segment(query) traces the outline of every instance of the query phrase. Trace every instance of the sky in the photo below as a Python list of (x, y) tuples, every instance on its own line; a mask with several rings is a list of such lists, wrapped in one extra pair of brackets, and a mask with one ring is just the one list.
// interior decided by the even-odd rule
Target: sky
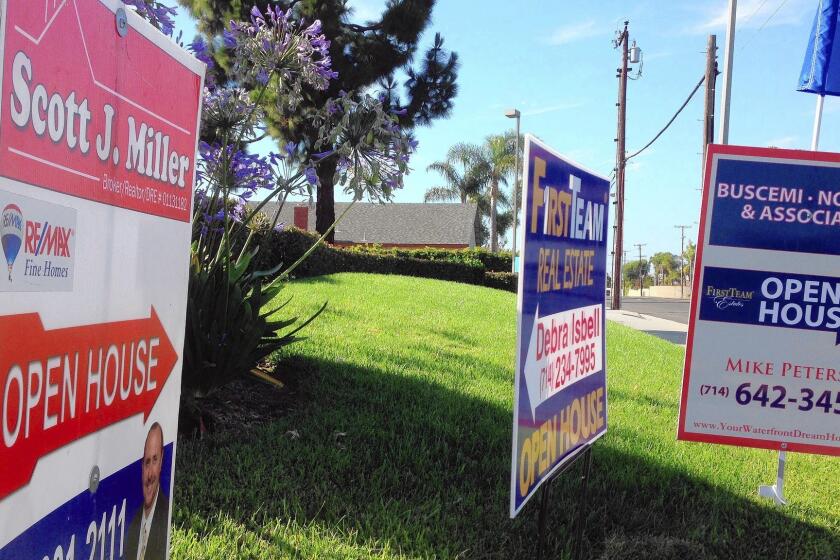
[[(503, 113), (512, 106), (521, 110), (521, 132), (534, 134), (563, 155), (607, 177), (615, 166), (617, 74), (621, 52), (613, 47), (613, 40), (623, 21), (629, 21), (630, 38), (643, 50), (643, 65), (633, 68), (627, 94), (627, 152), (632, 153), (647, 143), (678, 110), (705, 71), (707, 35), (717, 34), (719, 69), (723, 69), (727, 1), (610, 0), (565, 2), (542, 0), (438, 0), (418, 52), (421, 56), (439, 31), (445, 39), (445, 47), (459, 53), (458, 95), (451, 116), (415, 130), (420, 145), (411, 162), (412, 170), (395, 202), (421, 202), (426, 189), (441, 183), (439, 175), (425, 171), (430, 163), (443, 160), (450, 145), (460, 142), (481, 143), (487, 135), (501, 133), (514, 125)], [(732, 82), (729, 144), (810, 149), (816, 96), (795, 91), (818, 0), (742, 0), (738, 2)], [(645, 244), (641, 253), (646, 257), (660, 251), (680, 252), (680, 232), (674, 225), (691, 225), (685, 240), (696, 240), (700, 205), (703, 98), (703, 87), (657, 142), (628, 163), (626, 174), (625, 245), (629, 259), (638, 258), (637, 243)], [(840, 152), (840, 101), (827, 97), (819, 149)], [(356, 21), (374, 20), (384, 7), (384, 0), (350, 0)], [(177, 21), (188, 39), (195, 29), (184, 15)], [(718, 75), (716, 113), (720, 113), (723, 77)], [(716, 116), (716, 138), (720, 122)]]

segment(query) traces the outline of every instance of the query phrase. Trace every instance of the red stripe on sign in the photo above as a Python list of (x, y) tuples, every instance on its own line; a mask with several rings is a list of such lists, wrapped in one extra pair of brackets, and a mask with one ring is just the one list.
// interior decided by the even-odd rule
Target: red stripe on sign
[(50, 330), (45, 330), (38, 313), (0, 317), (0, 392), (0, 430), (2, 437), (0, 448), (0, 464), (4, 465), (4, 473), (0, 480), (0, 499), (27, 485), (40, 458), (66, 445), (115, 423), (141, 413), (147, 419), (178, 359), (178, 355), (164, 329), (153, 307), (149, 318)]
[(786, 442), (783, 449), (780, 440), (767, 440), (763, 439), (728, 436), (713, 435), (695, 432), (686, 432), (680, 439), (696, 442), (733, 445), (737, 446), (758, 448), (763, 449), (828, 455), (833, 456), (840, 456), (840, 448), (829, 446), (813, 444), (807, 444), (792, 442)]
[(692, 357), (696, 316), (699, 303), (699, 295), (701, 280), (702, 261), (708, 210), (708, 195), (714, 158), (725, 146), (712, 144), (708, 146), (704, 171), (704, 177), (702, 197), (700, 226), (699, 225), (693, 276), (692, 299), (691, 297), (687, 339), (678, 423), (678, 439), (686, 439), (685, 422), (686, 405), (688, 397), (691, 361)]

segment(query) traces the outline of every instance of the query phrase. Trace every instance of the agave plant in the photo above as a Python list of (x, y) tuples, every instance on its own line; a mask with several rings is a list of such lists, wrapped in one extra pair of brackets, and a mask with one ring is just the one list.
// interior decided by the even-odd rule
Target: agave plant
[(263, 376), (253, 367), (271, 353), (296, 340), (296, 334), (318, 316), (326, 308), (326, 303), (313, 315), (301, 323), (296, 317), (273, 319), (290, 301), (264, 311), (265, 306), (279, 295), (284, 285), (279, 278), (266, 282), (281, 267), (266, 271), (251, 271), (251, 260), (258, 253), (256, 249), (248, 252), (228, 269), (221, 267), (203, 267), (197, 259), (192, 261), (189, 287), (186, 337), (184, 355), (183, 388), (189, 388), (192, 397), (201, 397), (228, 383), (235, 377), (251, 372), (268, 381), (274, 378)]

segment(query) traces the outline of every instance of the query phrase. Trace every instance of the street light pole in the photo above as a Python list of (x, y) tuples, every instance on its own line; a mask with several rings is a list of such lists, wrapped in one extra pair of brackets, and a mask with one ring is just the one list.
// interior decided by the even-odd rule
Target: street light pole
[(519, 175), (521, 164), (519, 157), (520, 151), (519, 143), (520, 133), (520, 118), (521, 114), (519, 110), (514, 108), (506, 111), (505, 116), (509, 118), (516, 118), (515, 133), (515, 176), (513, 188), (513, 222), (512, 245), (512, 273), (516, 274), (516, 262), (517, 246), (516, 242), (517, 228), (517, 221), (518, 213), (517, 209), (518, 203), (517, 190), (519, 186)]
[(729, 130), (730, 107), (734, 43), (736, 24), (737, 0), (729, 0), (728, 9), (728, 14), (724, 55), (723, 90), (721, 104), (721, 114), (720, 125), (718, 140), (718, 144), (729, 144)]

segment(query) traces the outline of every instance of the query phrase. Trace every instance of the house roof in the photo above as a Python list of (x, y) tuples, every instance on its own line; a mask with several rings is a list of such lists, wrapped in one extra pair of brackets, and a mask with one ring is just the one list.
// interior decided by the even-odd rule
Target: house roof
[[(335, 228), (335, 242), (426, 245), (475, 245), (475, 227), (477, 208), (474, 203), (391, 203), (383, 204), (356, 202)], [(288, 225), (294, 225), (294, 207), (302, 204), (287, 202), (281, 210), (279, 221)], [(308, 228), (311, 232), (315, 227), (315, 207), (310, 205), (308, 215)], [(335, 216), (339, 217), (351, 203), (335, 203)], [(277, 207), (276, 203), (269, 203), (263, 210), (272, 219)]]

